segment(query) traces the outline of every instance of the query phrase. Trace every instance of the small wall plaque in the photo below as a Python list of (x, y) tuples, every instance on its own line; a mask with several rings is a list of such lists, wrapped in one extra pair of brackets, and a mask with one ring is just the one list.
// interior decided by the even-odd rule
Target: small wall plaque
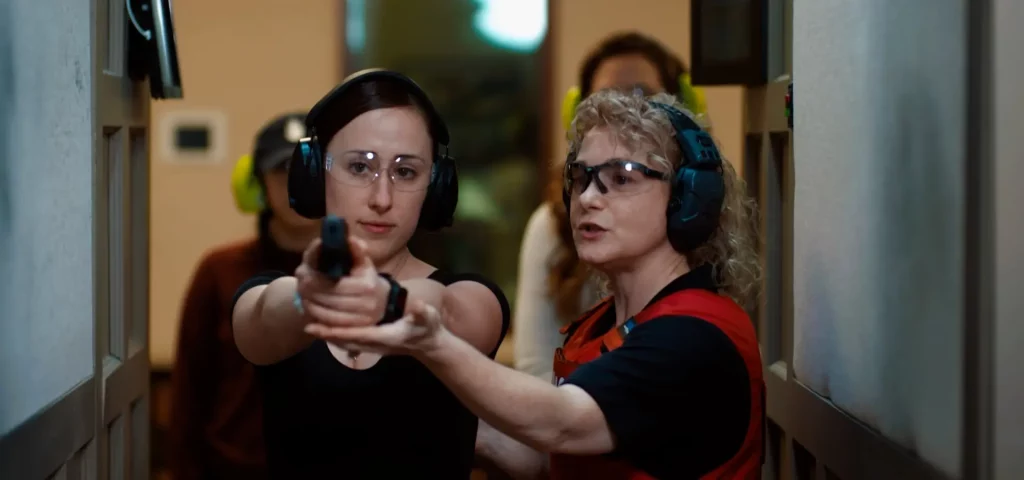
[(224, 160), (226, 153), (227, 134), (226, 129), (226, 117), (222, 112), (213, 110), (201, 111), (183, 110), (163, 114), (159, 120), (158, 138), (161, 158), (165, 161), (176, 163), (201, 164), (209, 164), (218, 163)]

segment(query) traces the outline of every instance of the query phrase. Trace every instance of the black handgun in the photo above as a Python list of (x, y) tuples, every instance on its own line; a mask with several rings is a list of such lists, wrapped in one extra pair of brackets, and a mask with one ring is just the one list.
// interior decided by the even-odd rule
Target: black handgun
[(336, 282), (341, 278), (349, 274), (353, 265), (353, 260), (347, 238), (347, 225), (343, 219), (333, 215), (327, 215), (322, 222), (321, 246), (318, 264), (318, 270), (324, 275)]

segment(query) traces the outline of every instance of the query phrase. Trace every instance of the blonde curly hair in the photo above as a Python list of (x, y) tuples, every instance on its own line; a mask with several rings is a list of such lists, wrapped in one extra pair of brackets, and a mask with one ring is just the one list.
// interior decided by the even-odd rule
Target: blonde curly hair
[[(704, 123), (702, 118), (687, 110), (672, 95), (660, 94), (645, 98), (640, 92), (628, 93), (617, 90), (605, 90), (593, 94), (580, 104), (568, 132), (570, 152), (578, 152), (587, 133), (597, 127), (607, 127), (616, 132), (627, 148), (650, 150), (648, 160), (654, 165), (674, 174), (682, 162), (682, 153), (675, 137), (675, 130), (664, 110), (654, 106), (652, 102), (674, 106), (700, 125)], [(721, 166), (726, 191), (718, 227), (706, 243), (685, 255), (690, 269), (706, 264), (711, 264), (720, 290), (741, 305), (750, 305), (758, 297), (761, 279), (761, 266), (757, 248), (759, 240), (756, 230), (757, 209), (754, 200), (747, 195), (745, 182), (737, 173), (731, 162), (725, 160)]]

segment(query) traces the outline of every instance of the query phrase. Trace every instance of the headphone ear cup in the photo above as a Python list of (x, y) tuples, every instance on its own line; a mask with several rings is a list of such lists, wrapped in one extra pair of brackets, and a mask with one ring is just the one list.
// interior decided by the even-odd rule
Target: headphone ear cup
[(254, 161), (251, 155), (244, 155), (237, 160), (231, 175), (231, 187), (236, 206), (241, 212), (249, 214), (258, 213), (265, 208), (265, 201), (263, 189), (255, 174), (254, 167)]
[(304, 217), (312, 219), (322, 218), (325, 214), (325, 177), (327, 173), (324, 164), (324, 158), (316, 137), (300, 140), (295, 149), (289, 164), (288, 179), (288, 192), (290, 205), (295, 212)]
[(576, 113), (576, 110), (580, 103), (582, 94), (578, 86), (572, 86), (567, 92), (563, 100), (561, 110), (563, 125), (566, 132), (570, 129), (571, 125)]
[(708, 241), (718, 226), (725, 193), (724, 179), (719, 172), (711, 170), (700, 170), (684, 167), (678, 171), (672, 187), (672, 194), (667, 211), (667, 231), (670, 242), (674, 249), (682, 253), (690, 252)]
[(453, 159), (443, 155), (439, 155), (435, 159), (432, 177), (420, 216), (418, 228), (427, 231), (436, 231), (452, 225), (457, 205), (459, 192), (457, 168)]

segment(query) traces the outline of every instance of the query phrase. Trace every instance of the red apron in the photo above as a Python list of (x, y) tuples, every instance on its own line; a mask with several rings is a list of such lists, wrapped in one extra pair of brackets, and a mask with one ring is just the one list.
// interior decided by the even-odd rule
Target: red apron
[[(728, 336), (744, 359), (750, 381), (751, 409), (749, 426), (742, 446), (733, 457), (707, 474), (701, 479), (760, 479), (763, 449), (764, 395), (765, 391), (759, 345), (753, 324), (744, 310), (729, 298), (702, 289), (687, 289), (670, 294), (644, 309), (634, 317), (630, 328), (660, 316), (689, 316), (702, 319), (713, 324)], [(608, 352), (621, 346), (628, 331), (622, 326), (597, 337), (592, 330), (599, 325), (598, 319), (612, 306), (609, 299), (602, 302), (572, 325), (563, 328), (563, 333), (573, 331), (564, 346), (556, 351), (554, 363), (554, 383), (559, 386), (578, 367), (599, 357), (603, 346)], [(553, 454), (550, 459), (550, 478), (558, 480), (580, 479), (595, 480), (646, 480), (655, 478), (622, 460), (603, 456), (581, 456)]]

